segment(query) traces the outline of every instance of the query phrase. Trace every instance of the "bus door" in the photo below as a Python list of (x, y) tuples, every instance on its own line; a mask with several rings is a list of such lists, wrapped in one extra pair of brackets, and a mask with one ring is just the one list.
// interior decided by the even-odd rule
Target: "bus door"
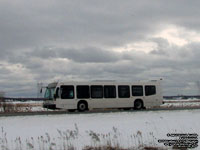
[(58, 105), (58, 108), (71, 109), (76, 109), (77, 105), (76, 107), (75, 97), (75, 93), (74, 86), (72, 85), (61, 85), (60, 88), (60, 94), (59, 98), (56, 98), (56, 105)]

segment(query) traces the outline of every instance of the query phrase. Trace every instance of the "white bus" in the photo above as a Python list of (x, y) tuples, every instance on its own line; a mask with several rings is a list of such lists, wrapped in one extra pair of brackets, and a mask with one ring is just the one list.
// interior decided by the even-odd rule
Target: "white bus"
[(56, 87), (54, 98), (56, 101), (56, 108), (66, 109), (69, 111), (73, 111), (77, 110), (80, 111), (84, 111), (99, 108), (121, 108), (128, 109), (132, 108), (136, 109), (140, 109), (148, 107), (157, 106), (161, 105), (163, 101), (163, 98), (161, 90), (160, 81), (154, 80), (155, 81), (139, 82), (141, 81), (130, 83), (132, 82), (125, 82), (105, 81), (101, 81), (79, 82), (68, 82), (58, 83)]

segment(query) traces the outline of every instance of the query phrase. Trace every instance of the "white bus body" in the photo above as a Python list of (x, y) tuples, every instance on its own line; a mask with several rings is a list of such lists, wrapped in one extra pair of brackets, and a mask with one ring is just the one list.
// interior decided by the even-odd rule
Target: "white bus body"
[(96, 108), (132, 108), (139, 109), (161, 105), (163, 101), (162, 91), (161, 90), (160, 81), (155, 80), (153, 81), (141, 82), (141, 81), (130, 83), (126, 82), (104, 81), (77, 82), (68, 82), (58, 83), (56, 89), (55, 95), (56, 103), (56, 108), (60, 108), (70, 110), (72, 111), (77, 110), (81, 111), (90, 110)]

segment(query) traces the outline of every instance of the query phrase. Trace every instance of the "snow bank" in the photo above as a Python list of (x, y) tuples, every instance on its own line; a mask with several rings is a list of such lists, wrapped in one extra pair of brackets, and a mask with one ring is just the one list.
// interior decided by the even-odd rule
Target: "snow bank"
[(19, 137), (23, 141), (34, 141), (30, 139), (38, 140), (41, 136), (46, 137), (50, 137), (54, 143), (59, 143), (61, 138), (61, 134), (67, 133), (68, 131), (78, 129), (78, 138), (70, 140), (75, 146), (79, 149), (86, 145), (95, 144), (89, 133), (93, 132), (99, 134), (109, 135), (114, 139), (115, 135), (117, 136), (116, 140), (123, 146), (128, 147), (138, 144), (138, 132), (140, 135), (140, 137), (143, 143), (148, 145), (152, 143), (160, 145), (157, 141), (159, 139), (168, 139), (167, 133), (196, 133), (200, 136), (200, 128), (199, 124), (200, 120), (200, 110), (181, 110), (177, 111), (152, 111), (126, 112), (104, 113), (78, 114), (51, 115), (41, 116), (8, 117), (0, 117), (0, 125), (6, 134), (6, 137), (9, 142), (8, 146), (12, 147), (16, 138)]

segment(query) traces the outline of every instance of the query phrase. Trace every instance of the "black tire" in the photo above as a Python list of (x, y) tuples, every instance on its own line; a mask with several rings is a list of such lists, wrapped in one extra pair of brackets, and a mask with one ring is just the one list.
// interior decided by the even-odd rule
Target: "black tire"
[(134, 103), (134, 109), (139, 110), (143, 108), (143, 104), (142, 100), (136, 100)]
[(78, 103), (78, 111), (83, 112), (89, 109), (88, 108), (88, 107), (86, 102), (82, 102)]

